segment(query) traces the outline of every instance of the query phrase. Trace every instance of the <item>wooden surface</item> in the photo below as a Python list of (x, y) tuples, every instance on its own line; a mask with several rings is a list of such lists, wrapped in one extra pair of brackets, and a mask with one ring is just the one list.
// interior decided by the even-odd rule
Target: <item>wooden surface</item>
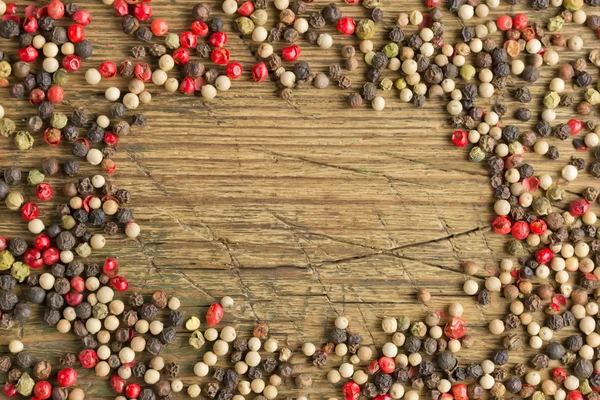
[[(276, 98), (274, 83), (255, 84), (249, 79), (247, 66), (254, 62), (255, 43), (230, 34), (231, 57), (245, 65), (244, 77), (213, 101), (162, 92), (152, 84), (153, 103), (140, 109), (150, 118), (147, 129), (122, 139), (115, 159), (119, 168), (113, 179), (132, 192), (135, 215), (143, 230), (139, 239), (110, 238), (106, 247), (92, 256), (99, 261), (108, 255), (117, 256), (134, 288), (149, 294), (160, 288), (180, 297), (186, 315), (202, 315), (210, 303), (228, 294), (236, 300), (235, 309), (224, 318), (248, 336), (256, 321), (269, 323), (273, 336), (295, 348), (307, 340), (321, 344), (336, 315), (348, 315), (352, 331), (363, 334), (367, 345), (381, 345), (387, 340), (380, 327), (380, 317), (408, 315), (413, 319), (424, 317), (426, 311), (445, 310), (449, 302), (462, 301), (469, 330), (476, 337), (475, 347), (458, 355), (462, 363), (483, 360), (500, 341), (488, 340), (487, 321), (504, 315), (508, 303), (494, 295), (492, 306), (480, 307), (462, 291), (461, 261), (476, 260), (483, 266), (478, 276), (485, 279), (503, 256), (504, 239), (489, 231), (492, 198), (484, 166), (466, 161), (467, 150), (455, 148), (449, 141), (450, 128), (444, 101), (430, 101), (421, 109), (400, 103), (396, 91), (386, 92), (387, 110), (377, 113), (368, 106), (350, 111), (343, 101), (348, 92), (334, 86), (320, 91), (308, 86), (294, 92), (294, 99), (288, 102)], [(116, 80), (91, 87), (83, 82), (84, 71), (105, 59), (123, 61), (135, 40), (120, 33), (120, 20), (106, 7), (94, 1), (89, 7), (95, 21), (85, 34), (95, 43), (95, 55), (69, 83), (64, 108), (86, 106), (93, 113), (108, 112), (110, 105), (103, 97), (103, 89), (117, 82), (123, 90), (127, 84)], [(62, 335), (34, 321), (0, 336), (0, 345), (21, 336), (29, 349), (55, 360), (67, 348), (73, 351), (80, 346), (74, 335)], [(52, 154), (66, 160), (70, 147), (49, 148), (38, 138), (33, 152), (17, 153), (11, 141), (1, 138), (0, 165), (39, 166), (41, 158)], [(353, 38), (334, 36), (335, 48), (326, 51), (305, 44), (302, 55), (316, 72), (325, 72), (329, 64), (342, 61), (338, 50), (345, 44), (358, 44)], [(154, 16), (166, 18), (177, 33), (191, 21), (190, 11), (194, 1), (153, 1)], [(190, 351), (185, 332), (165, 354), (165, 359), (183, 361), (185, 384), (201, 382), (190, 371), (203, 352)], [(308, 371), (315, 380), (312, 399), (339, 395), (339, 388), (325, 382), (326, 371), (310, 366), (302, 355), (295, 354), (296, 372)], [(385, 28), (392, 27), (399, 12), (422, 8), (420, 0), (392, 1), (385, 5), (386, 20), (379, 29), (377, 44), (384, 43)], [(1, 208), (0, 228), (3, 235), (33, 238), (16, 214)], [(529, 154), (537, 171), (558, 172), (573, 152), (570, 142), (555, 143), (563, 152), (561, 160), (551, 163)], [(7, 118), (23, 119), (35, 110), (24, 101), (8, 102), (5, 89), (1, 92)], [(90, 398), (113, 398), (107, 383), (98, 384), (89, 372), (82, 383)], [(445, 19), (451, 28), (446, 41), (455, 42), (459, 20), (445, 10)], [(428, 308), (416, 302), (415, 293), (421, 288), (430, 290), (434, 298)], [(543, 80), (532, 91), (540, 95), (557, 69), (542, 67)], [(350, 73), (355, 91), (363, 84), (364, 68), (362, 61), (360, 69)], [(588, 174), (568, 188), (575, 194), (592, 181)], [(54, 221), (54, 204), (43, 204), (43, 221)], [(364, 8), (343, 6), (344, 15), (363, 16)], [(595, 43), (588, 28), (578, 28), (590, 49)], [(290, 382), (281, 392), (286, 395), (301, 395)], [(560, 109), (560, 118), (566, 121), (573, 110)], [(530, 13), (530, 18), (545, 19), (551, 13)], [(333, 356), (328, 366), (339, 365), (341, 358)], [(317, 0), (309, 9), (323, 6), (328, 1)], [(561, 50), (561, 58), (573, 59), (575, 55)], [(98, 173), (98, 169), (85, 166), (86, 173)], [(511, 361), (523, 361), (518, 355), (511, 355)], [(522, 81), (513, 77), (513, 87)], [(59, 185), (62, 177), (50, 181)], [(539, 110), (539, 95), (534, 107)]]

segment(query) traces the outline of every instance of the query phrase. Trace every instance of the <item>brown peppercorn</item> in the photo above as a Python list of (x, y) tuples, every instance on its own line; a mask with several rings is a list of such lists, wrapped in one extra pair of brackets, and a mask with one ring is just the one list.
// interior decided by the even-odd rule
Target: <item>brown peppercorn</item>
[(49, 362), (45, 361), (40, 361), (35, 365), (34, 370), (34, 375), (40, 380), (44, 380), (48, 379), (52, 371), (51, 365)]
[(554, 294), (554, 289), (551, 285), (545, 284), (538, 286), (536, 293), (543, 300), (549, 300)]
[(351, 93), (346, 99), (347, 104), (352, 108), (358, 108), (362, 106), (363, 99), (362, 98), (359, 93)]
[(253, 332), (253, 336), (260, 339), (263, 339), (267, 337), (269, 330), (268, 326), (264, 323), (260, 323), (255, 327)]
[(166, 292), (161, 290), (154, 293), (151, 300), (152, 304), (158, 308), (163, 309), (167, 306), (168, 300)]
[(573, 291), (571, 295), (571, 299), (574, 304), (585, 305), (588, 301), (588, 294), (586, 290), (580, 289), (579, 288), (574, 290)]

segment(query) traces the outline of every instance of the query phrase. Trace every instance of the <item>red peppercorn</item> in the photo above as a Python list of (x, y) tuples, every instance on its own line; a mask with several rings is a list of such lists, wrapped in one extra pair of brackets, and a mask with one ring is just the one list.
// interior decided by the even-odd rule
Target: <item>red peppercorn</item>
[(395, 368), (395, 362), (393, 358), (387, 357), (386, 358), (385, 356), (380, 358), (378, 362), (380, 370), (388, 374), (390, 374), (394, 372)]
[(579, 199), (581, 200), (576, 200), (571, 202), (569, 207), (569, 211), (571, 215), (575, 217), (583, 215), (589, 211), (590, 207), (590, 202), (584, 199)]
[(111, 376), (110, 381), (110, 385), (113, 390), (117, 393), (123, 393), (126, 384), (126, 380), (120, 377), (120, 376), (116, 374)]
[(134, 5), (133, 10), (134, 15), (138, 20), (142, 21), (146, 21), (150, 19), (152, 15), (152, 11), (151, 7), (146, 3), (142, 2)]
[(425, 3), (426, 7), (431, 8), (433, 8), (437, 6), (440, 2), (440, 0), (425, 0)]
[(56, 104), (62, 102), (62, 101), (64, 97), (64, 90), (61, 86), (55, 85), (56, 86), (51, 86), (48, 90), (48, 99), (51, 103)]
[(535, 234), (540, 235), (541, 235), (546, 232), (547, 228), (547, 223), (543, 220), (538, 218), (538, 219), (533, 220), (530, 224), (530, 231)]
[(116, 14), (117, 15), (122, 17), (128, 15), (129, 13), (129, 7), (126, 1), (124, 0), (115, 0), (113, 4), (113, 8)]
[(38, 105), (44, 101), (46, 97), (45, 93), (42, 89), (38, 88), (34, 88), (29, 94), (29, 99), (31, 104), (34, 105)]
[(14, 385), (10, 383), (6, 383), (3, 387), (3, 394), (8, 397), (15, 397), (17, 394), (17, 392)]
[(53, 129), (55, 128), (46, 128), (44, 132), (44, 140), (48, 145), (53, 146), (57, 146), (61, 143), (62, 139), (62, 132), (59, 136), (54, 135), (55, 130)]
[[(43, 250), (50, 247), (51, 243), (51, 241), (50, 237), (44, 234), (40, 234), (34, 239), (33, 244), (33, 245), (36, 249)], [(2, 251), (1, 247), (0, 251)]]
[(129, 287), (129, 283), (128, 282), (124, 277), (117, 276), (112, 278), (111, 278), (109, 282), (109, 286), (113, 289), (122, 292), (126, 291)]
[(150, 28), (154, 36), (165, 36), (169, 29), (168, 24), (164, 19), (158, 18), (152, 21), (150, 25)]
[(190, 31), (185, 31), (180, 34), (179, 38), (181, 46), (186, 49), (191, 47), (192, 48), (196, 47), (197, 43), (197, 39), (195, 35)]
[(228, 36), (226, 32), (224, 32), (218, 31), (220, 32), (215, 32), (211, 34), (208, 40), (208, 42), (211, 46), (216, 47), (222, 47), (226, 45), (228, 40)]
[(462, 130), (457, 130), (452, 133), (451, 139), (454, 145), (458, 147), (464, 147), (469, 143), (468, 140), (468, 135), (466, 131)]
[(444, 332), (447, 337), (451, 339), (460, 339), (465, 335), (466, 331), (466, 322), (462, 319), (458, 317), (454, 317), (452, 320), (447, 323), (444, 329)]
[(75, 291), (70, 291), (64, 295), (64, 299), (66, 303), (70, 306), (77, 306), (82, 303), (83, 299), (83, 295), (82, 294)]
[(546, 264), (550, 262), (554, 257), (554, 252), (548, 248), (542, 248), (544, 249), (537, 250), (535, 253), (535, 257), (537, 262), (541, 264)]
[(504, 31), (511, 29), (513, 25), (513, 21), (511, 17), (507, 15), (503, 15), (499, 17), (498, 17), (496, 21), (496, 24), (499, 30)]
[(568, 124), (571, 129), (572, 136), (573, 135), (575, 135), (581, 132), (581, 131), (584, 127), (584, 122), (580, 120), (572, 119), (568, 121)]
[(36, 248), (30, 248), (24, 253), (23, 258), (24, 262), (30, 267), (35, 269), (40, 268), (44, 266), (44, 264), (40, 250)]
[(26, 221), (30, 221), (38, 217), (39, 213), (39, 209), (38, 205), (34, 202), (28, 202), (23, 205), (21, 209), (21, 214), (22, 218)]
[(224, 315), (224, 311), (220, 304), (218, 303), (213, 303), (209, 308), (206, 314), (206, 319), (209, 326), (210, 327), (217, 325), (222, 319)]
[(38, 184), (36, 188), (36, 195), (40, 201), (46, 201), (51, 199), (53, 195), (53, 190), (51, 185), (47, 183), (43, 182), (39, 184)]
[(117, 260), (109, 257), (105, 261), (103, 267), (103, 273), (108, 276), (112, 277), (116, 276), (117, 273), (119, 268), (119, 264)]
[(83, 292), (85, 289), (85, 281), (82, 277), (78, 276), (72, 278), (70, 283), (72, 289), (78, 292)]
[(32, 33), (38, 30), (38, 22), (36, 18), (32, 16), (27, 16), (23, 21), (23, 29), (28, 33)]
[(570, 392), (567, 394), (566, 400), (583, 400), (583, 396), (579, 390), (575, 390)]
[(254, 4), (251, 0), (248, 0), (239, 7), (237, 11), (238, 13), (239, 14), (243, 16), (248, 17), (253, 13), (255, 9)]
[(132, 384), (128, 384), (125, 388), (125, 394), (127, 398), (132, 399), (137, 399), (141, 391), (140, 385), (133, 383)]
[(173, 53), (173, 58), (175, 62), (175, 64), (179, 65), (183, 65), (188, 63), (189, 62), (190, 54), (189, 50), (186, 48), (177, 48)]
[(467, 400), (469, 399), (467, 387), (465, 384), (456, 384), (452, 386), (451, 390), (453, 397), (454, 395), (455, 400)]
[(356, 27), (356, 22), (353, 18), (349, 17), (343, 17), (338, 21), (337, 26), (337, 30), (344, 35), (350, 35), (354, 34)]
[(235, 79), (239, 78), (242, 74), (243, 70), (243, 68), (241, 64), (237, 62), (232, 62), (226, 65), (226, 75), (231, 79)]
[(342, 394), (345, 400), (356, 400), (359, 398), (361, 391), (360, 386), (356, 383), (352, 381), (350, 381), (345, 383), (342, 387)]
[(60, 19), (64, 16), (65, 10), (64, 4), (59, 0), (53, 0), (48, 4), (47, 9), (47, 15), (56, 20)]
[(83, 368), (88, 369), (94, 368), (97, 362), (98, 362), (98, 358), (97, 354), (94, 350), (90, 349), (84, 349), (86, 350), (82, 350), (78, 355), (78, 358)]
[(59, 258), (60, 254), (58, 249), (53, 247), (51, 247), (43, 251), (42, 256), (45, 265), (52, 265), (56, 264), (59, 260)]
[(195, 92), (196, 88), (196, 83), (194, 79), (188, 76), (181, 81), (179, 88), (180, 92), (186, 94), (192, 94)]
[(559, 384), (563, 384), (566, 380), (567, 376), (565, 369), (561, 368), (554, 368), (552, 372), (553, 378), (554, 381)]
[(77, 23), (83, 26), (88, 26), (91, 22), (91, 14), (86, 10), (78, 10), (72, 15), (72, 19)]
[(100, 65), (98, 69), (103, 79), (104, 78), (111, 78), (115, 76), (117, 72), (117, 68), (115, 63), (111, 61), (105, 61), (100, 64)]
[(525, 14), (519, 13), (514, 16), (512, 22), (512, 26), (516, 29), (521, 31), (525, 29), (527, 26), (528, 22), (528, 18)]
[(252, 67), (252, 77), (254, 81), (258, 83), (262, 82), (266, 80), (268, 76), (268, 70), (265, 63), (264, 62), (260, 62)]
[(512, 224), (509, 218), (505, 216), (499, 216), (493, 221), (492, 226), (495, 233), (504, 235), (505, 234), (509, 234), (507, 233), (511, 232)]
[(77, 373), (74, 369), (70, 368), (67, 368), (60, 370), (57, 375), (57, 382), (60, 386), (65, 387), (69, 387), (74, 385), (77, 383), (77, 379), (78, 377)]
[(68, 29), (67, 33), (68, 37), (71, 42), (76, 43), (81, 42), (84, 38), (84, 29), (82, 25), (78, 24), (72, 24)]
[(40, 381), (35, 384), (33, 391), (34, 394), (38, 399), (43, 400), (50, 398), (52, 391), (52, 387), (50, 383), (46, 381)]
[(17, 52), (18, 54), (18, 58), (22, 61), (30, 63), (37, 59), (38, 55), (38, 51), (32, 46), (26, 46), (28, 47), (19, 48)]
[(301, 54), (301, 50), (299, 46), (294, 44), (293, 45), (286, 47), (282, 48), (282, 58), (287, 61), (293, 61), (297, 60), (300, 56)]
[(229, 50), (223, 47), (218, 47), (220, 48), (216, 48), (212, 51), (211, 56), (212, 61), (216, 64), (223, 65), (228, 63), (230, 58), (230, 54)]
[(111, 132), (106, 132), (104, 135), (103, 140), (107, 145), (113, 147), (117, 145), (119, 138), (115, 133)]
[(152, 75), (152, 71), (150, 67), (147, 63), (137, 63), (134, 69), (134, 74), (136, 77), (144, 82), (149, 82), (151, 79)]
[(205, 22), (201, 21), (194, 21), (191, 26), (191, 30), (195, 35), (203, 37), (207, 35), (209, 30), (208, 26)]
[(511, 231), (512, 234), (516, 239), (521, 240), (525, 239), (528, 236), (529, 232), (529, 226), (527, 222), (525, 221), (518, 221), (513, 224)]
[(64, 56), (62, 64), (64, 69), (65, 69), (69, 72), (74, 72), (78, 70), (81, 66), (81, 60), (79, 56), (75, 55), (69, 55), (65, 57)]

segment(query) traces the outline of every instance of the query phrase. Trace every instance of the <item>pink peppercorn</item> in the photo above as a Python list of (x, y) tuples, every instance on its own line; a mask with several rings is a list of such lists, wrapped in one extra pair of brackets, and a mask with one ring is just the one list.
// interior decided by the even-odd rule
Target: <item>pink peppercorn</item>
[(36, 195), (40, 201), (47, 201), (51, 199), (53, 195), (53, 190), (51, 185), (47, 183), (43, 182), (37, 185), (36, 190)]
[(81, 60), (79, 56), (75, 55), (69, 55), (65, 57), (64, 57), (62, 62), (63, 68), (69, 72), (74, 72), (78, 70), (81, 66)]
[(24, 253), (23, 258), (24, 262), (30, 267), (34, 269), (40, 268), (44, 266), (44, 264), (40, 250), (35, 248), (30, 248)]
[(59, 0), (53, 0), (48, 4), (47, 9), (47, 15), (56, 20), (60, 19), (64, 16), (65, 10), (64, 4)]
[(465, 335), (466, 331), (466, 322), (462, 319), (458, 317), (454, 317), (452, 320), (447, 323), (444, 329), (444, 332), (447, 337), (451, 339), (460, 339)]
[(239, 7), (237, 11), (238, 13), (239, 14), (246, 17), (250, 17), (250, 15), (254, 12), (255, 8), (254, 4), (252, 1), (248, 0)]
[(165, 36), (169, 29), (168, 24), (164, 19), (158, 18), (152, 21), (150, 25), (150, 28), (152, 32), (155, 36)]
[(516, 14), (513, 18), (512, 23), (513, 28), (514, 28), (521, 31), (525, 29), (527, 26), (528, 22), (528, 18), (525, 14), (519, 13), (520, 14)]
[(23, 21), (23, 29), (28, 33), (32, 33), (38, 30), (38, 22), (36, 18), (31, 16), (27, 16)]
[(123, 0), (115, 0), (113, 4), (113, 8), (116, 14), (117, 15), (122, 17), (128, 15), (129, 13), (129, 8), (127, 3)]
[(111, 78), (115, 76), (117, 72), (117, 68), (115, 63), (111, 61), (105, 61), (100, 64), (100, 65), (98, 69), (103, 79), (104, 78)]
[(228, 36), (226, 32), (222, 32), (218, 31), (220, 32), (215, 32), (211, 34), (208, 40), (208, 42), (211, 46), (216, 47), (222, 47), (226, 45), (228, 40)]
[(50, 383), (46, 381), (40, 381), (35, 384), (33, 391), (34, 394), (38, 399), (43, 400), (49, 399), (52, 393), (52, 387)]
[(105, 143), (109, 146), (113, 147), (117, 145), (119, 138), (115, 133), (111, 132), (106, 132), (103, 138), (104, 143)]
[(78, 377), (77, 373), (74, 369), (70, 368), (67, 368), (60, 370), (57, 375), (57, 381), (60, 386), (65, 387), (69, 387), (74, 385), (77, 383), (77, 379)]
[(39, 213), (39, 209), (38, 205), (34, 202), (28, 202), (23, 205), (21, 209), (21, 215), (24, 221), (30, 221), (38, 217)]
[(454, 395), (455, 400), (467, 400), (469, 399), (467, 387), (465, 384), (454, 384), (451, 389), (453, 397)]
[(17, 392), (14, 385), (10, 383), (6, 383), (3, 387), (3, 389), (2, 391), (5, 396), (10, 397), (15, 397), (17, 394)]
[(179, 88), (180, 92), (184, 93), (185, 94), (192, 94), (195, 92), (196, 88), (196, 83), (194, 79), (188, 76), (181, 81)]
[(73, 24), (68, 28), (67, 32), (69, 40), (74, 43), (78, 43), (82, 41), (84, 38), (84, 29), (82, 25), (78, 24)]
[(377, 395), (377, 396), (372, 399), (374, 400), (392, 400), (392, 398), (390, 394), (386, 393), (387, 394), (383, 394)]
[(235, 79), (239, 78), (242, 74), (243, 70), (243, 68), (241, 64), (237, 62), (232, 62), (226, 65), (226, 75), (231, 79)]
[(224, 65), (228, 63), (230, 59), (230, 54), (229, 50), (223, 47), (218, 47), (213, 50), (211, 54), (211, 58), (212, 60), (215, 64)]
[(0, 251), (4, 251), (7, 247), (8, 239), (5, 237), (0, 236)]
[(83, 368), (88, 369), (94, 368), (97, 362), (98, 362), (98, 358), (97, 354), (94, 350), (90, 349), (84, 349), (86, 350), (82, 350), (78, 355), (78, 358)]
[(206, 319), (209, 326), (210, 327), (212, 327), (218, 324), (222, 319), (224, 315), (224, 311), (220, 304), (218, 303), (213, 303), (209, 308), (206, 314)]
[(516, 239), (521, 240), (525, 239), (529, 234), (529, 226), (527, 222), (523, 221), (518, 221), (513, 224), (511, 231), (512, 234)]
[(559, 384), (563, 384), (566, 380), (567, 376), (565, 369), (561, 368), (554, 368), (552, 372), (552, 377), (555, 382)]
[(116, 277), (111, 278), (109, 282), (109, 285), (111, 288), (120, 292), (124, 292), (125, 291), (129, 288), (129, 284), (127, 280), (123, 277), (116, 276)]
[(64, 90), (61, 86), (55, 85), (56, 86), (51, 86), (48, 90), (48, 101), (55, 104), (62, 102), (64, 98)]
[(86, 26), (90, 24), (92, 20), (91, 18), (91, 14), (86, 10), (78, 10), (72, 15), (72, 19), (77, 23), (83, 26)]
[(6, 14), (8, 15), (12, 15), (16, 13), (17, 11), (17, 4), (15, 3), (7, 3), (6, 6)]
[(433, 8), (437, 6), (440, 2), (440, 0), (425, 0), (425, 3), (426, 7), (431, 8)]
[[(40, 234), (34, 239), (33, 244), (34, 247), (39, 250), (43, 250), (50, 247), (51, 243), (51, 241), (50, 237), (44, 234)], [(2, 251), (1, 247), (0, 251)]]
[(498, 17), (496, 21), (497, 28), (502, 31), (507, 31), (512, 28), (513, 24), (513, 21), (511, 17), (507, 15), (503, 15), (499, 17)]
[(188, 49), (184, 47), (176, 49), (173, 53), (173, 58), (175, 62), (175, 64), (179, 65), (183, 65), (188, 63), (190, 58), (190, 53)]
[(82, 303), (83, 299), (83, 297), (82, 293), (79, 293), (75, 291), (70, 291), (64, 295), (64, 299), (66, 303), (70, 306), (74, 307), (77, 306)]
[(181, 46), (186, 49), (192, 47), (192, 48), (196, 47), (197, 43), (197, 39), (195, 35), (190, 31), (185, 31), (181, 33), (179, 37)]
[(146, 21), (150, 19), (152, 15), (152, 10), (150, 6), (146, 3), (138, 3), (134, 5), (133, 12), (135, 17), (141, 21)]
[(60, 254), (58, 249), (53, 247), (47, 249), (42, 252), (42, 256), (45, 265), (52, 265), (56, 264), (59, 260), (59, 258)]
[(113, 390), (117, 393), (123, 393), (126, 383), (125, 379), (122, 378), (118, 375), (116, 374), (111, 376), (110, 381), (110, 385)]
[(152, 72), (151, 68), (150, 67), (147, 63), (137, 63), (134, 69), (134, 74), (136, 77), (144, 82), (148, 82), (151, 80)]
[(60, 134), (55, 136), (53, 131), (57, 130), (53, 128), (46, 128), (43, 135), (44, 137), (44, 141), (49, 145), (54, 147), (59, 145), (62, 141), (62, 135), (59, 129), (58, 131)]
[(540, 235), (541, 235), (546, 232), (547, 228), (547, 223), (543, 220), (538, 218), (538, 219), (533, 220), (530, 224), (530, 231), (535, 234)]
[(45, 93), (42, 89), (38, 88), (34, 88), (29, 94), (29, 100), (32, 105), (38, 105), (44, 101), (46, 97)]
[(462, 130), (456, 130), (458, 131), (454, 131), (451, 137), (451, 140), (455, 146), (460, 147), (465, 147), (468, 143), (468, 135), (466, 131)]
[(583, 400), (583, 396), (579, 390), (575, 390), (570, 392), (567, 394), (566, 400)]
[(72, 289), (78, 292), (83, 292), (85, 289), (85, 281), (82, 277), (78, 276), (72, 278), (70, 284)]
[(338, 21), (337, 26), (337, 30), (344, 35), (350, 35), (354, 34), (356, 27), (356, 22), (353, 18), (347, 17), (343, 17)]
[(119, 268), (119, 264), (117, 260), (109, 257), (105, 261), (103, 267), (103, 273), (108, 276), (112, 277), (116, 276), (117, 273)]
[(345, 383), (342, 387), (342, 394), (345, 400), (355, 400), (359, 398), (361, 391), (360, 387), (357, 383), (350, 381)]
[(579, 199), (581, 200), (576, 200), (570, 203), (569, 210), (570, 214), (575, 217), (580, 216), (588, 212), (590, 208), (590, 202), (584, 199)]
[(205, 22), (201, 21), (194, 21), (191, 25), (191, 29), (192, 31), (195, 35), (203, 37), (207, 35), (209, 30), (208, 26)]
[(571, 129), (572, 136), (573, 135), (575, 135), (581, 132), (581, 131), (584, 127), (584, 122), (580, 120), (572, 119), (568, 121), (568, 124)]
[(32, 46), (29, 46), (18, 49), (17, 54), (18, 54), (18, 58), (22, 61), (30, 63), (37, 59), (38, 55), (38, 51)]
[(252, 77), (254, 81), (258, 83), (262, 82), (266, 80), (268, 76), (268, 70), (265, 63), (264, 62), (260, 62), (252, 67)]
[(535, 257), (537, 262), (541, 264), (546, 264), (550, 262), (554, 257), (554, 252), (548, 248), (542, 248), (544, 249), (537, 250), (535, 253)]
[(125, 385), (124, 394), (130, 399), (137, 399), (141, 391), (140, 385), (133, 383), (126, 386)]
[(299, 46), (294, 44), (293, 45), (286, 47), (282, 48), (282, 58), (287, 61), (293, 61), (297, 60), (300, 56), (301, 54), (301, 50)]
[(378, 362), (380, 370), (388, 374), (390, 374), (394, 372), (395, 368), (395, 360), (389, 357), (381, 357)]

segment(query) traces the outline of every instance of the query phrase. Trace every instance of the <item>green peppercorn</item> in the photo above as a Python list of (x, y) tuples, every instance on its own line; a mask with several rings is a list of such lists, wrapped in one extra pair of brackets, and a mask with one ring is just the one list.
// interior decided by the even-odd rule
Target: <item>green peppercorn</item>
[(33, 169), (29, 171), (27, 179), (29, 184), (34, 186), (39, 184), (43, 182), (45, 178), (45, 175), (38, 170), (37, 169)]
[(174, 33), (170, 33), (166, 35), (165, 39), (165, 43), (168, 48), (173, 49), (178, 49), (180, 46), (179, 36)]
[(11, 75), (12, 69), (11, 64), (6, 61), (0, 61), (0, 78), (7, 78)]
[(68, 118), (65, 114), (61, 113), (53, 113), (50, 122), (53, 128), (62, 129), (66, 126), (68, 122)]
[(384, 78), (380, 83), (380, 88), (385, 91), (387, 91), (391, 90), (394, 84), (393, 83), (390, 78)]
[(242, 35), (250, 35), (254, 31), (255, 25), (253, 21), (250, 18), (242, 16), (243, 17), (240, 17), (235, 20), (236, 28)]
[(205, 340), (202, 333), (200, 331), (196, 330), (191, 335), (191, 336), (188, 341), (190, 345), (196, 349), (200, 349), (205, 343)]
[(372, 65), (372, 61), (374, 57), (377, 54), (373, 51), (369, 51), (371, 52), (366, 53), (364, 57), (364, 59), (366, 64), (371, 66)]
[(557, 17), (550, 18), (548, 23), (547, 26), (548, 31), (553, 32), (557, 32), (561, 30), (565, 22), (564, 18), (560, 16), (555, 16)]
[(535, 197), (532, 203), (532, 208), (535, 214), (539, 216), (544, 216), (550, 214), (552, 210), (552, 208), (550, 200), (545, 197), (541, 196)]
[(586, 101), (592, 105), (596, 105), (600, 104), (600, 92), (596, 90), (593, 88), (589, 88), (585, 93), (585, 97)]
[(63, 215), (61, 219), (61, 224), (64, 230), (70, 230), (75, 227), (76, 223), (75, 219), (70, 215)]
[(420, 337), (421, 338), (425, 336), (427, 332), (427, 326), (422, 322), (416, 322), (414, 323), (413, 323), (410, 329), (411, 334), (416, 337)]
[(35, 382), (30, 376), (27, 372), (24, 372), (19, 379), (15, 387), (16, 391), (23, 396), (29, 396), (32, 394), (34, 386), (35, 386)]
[(86, 258), (91, 255), (92, 251), (90, 245), (87, 243), (81, 243), (76, 247), (76, 251), (79, 256), (83, 258)]
[(355, 34), (360, 40), (364, 40), (373, 38), (375, 34), (375, 24), (372, 20), (368, 19), (361, 19), (358, 23), (355, 29)]
[(395, 88), (399, 90), (402, 90), (406, 88), (407, 86), (407, 84), (405, 78), (398, 78), (394, 83)]
[(410, 324), (410, 320), (408, 316), (400, 316), (402, 317), (398, 318), (398, 331), (405, 331), (409, 328)]
[(28, 150), (32, 148), (33, 146), (34, 140), (30, 133), (26, 131), (23, 130), (16, 133), (15, 136), (14, 140), (16, 145), (19, 150)]
[(2, 271), (10, 269), (12, 265), (15, 261), (14, 256), (7, 250), (3, 250), (0, 254), (0, 271)]
[(553, 184), (547, 189), (546, 196), (551, 202), (555, 202), (562, 201), (565, 194), (565, 190), (555, 184)]
[(475, 162), (480, 162), (484, 160), (486, 156), (486, 155), (485, 151), (478, 146), (474, 146), (471, 150), (469, 154), (469, 160)]
[(570, 11), (576, 11), (582, 8), (583, 6), (583, 0), (565, 0), (563, 4), (565, 8), (569, 10)]
[(460, 69), (460, 75), (464, 80), (468, 81), (472, 80), (475, 76), (476, 75), (476, 71), (474, 67), (473, 66), (469, 64), (464, 64)]
[(53, 82), (57, 85), (61, 86), (65, 86), (67, 84), (69, 77), (68, 72), (64, 69), (60, 68), (62, 69), (57, 70), (53, 75)]
[(266, 10), (260, 9), (256, 9), (250, 16), (255, 25), (260, 26), (262, 26), (266, 24), (268, 20), (268, 14)]
[(523, 245), (520, 241), (516, 240), (511, 240), (508, 245), (508, 253), (514, 256), (517, 256), (523, 253), (524, 249)]
[(363, 0), (362, 4), (363, 6), (364, 7), (368, 9), (374, 9), (381, 6), (382, 0)]
[(382, 50), (382, 52), (389, 58), (391, 58), (396, 57), (399, 53), (399, 47), (396, 43), (392, 42), (389, 42)]
[(557, 108), (560, 103), (560, 97), (557, 92), (551, 91), (550, 93), (545, 96), (543, 102), (546, 108), (551, 109)]
[(13, 134), (16, 129), (16, 125), (15, 124), (11, 119), (7, 118), (0, 118), (0, 135), (7, 137), (12, 134)]
[(580, 382), (579, 391), (584, 395), (588, 395), (592, 392), (592, 388), (591, 387), (588, 379), (585, 379)]
[(22, 262), (16, 262), (12, 264), (11, 269), (11, 276), (20, 282), (22, 282), (29, 276), (30, 272), (29, 266), (27, 265)]

